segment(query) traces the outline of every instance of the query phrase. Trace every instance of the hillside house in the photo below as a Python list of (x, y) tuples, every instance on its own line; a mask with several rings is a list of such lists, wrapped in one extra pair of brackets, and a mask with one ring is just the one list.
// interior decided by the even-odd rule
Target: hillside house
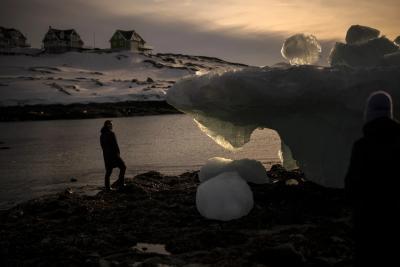
[(18, 30), (12, 28), (8, 28), (0, 27), (0, 48), (10, 48), (25, 47), (29, 47), (29, 44), (26, 43), (27, 38)]
[(50, 26), (43, 40), (43, 47), (47, 52), (54, 53), (60, 53), (68, 51), (78, 50), (82, 49), (83, 45), (84, 44), (79, 35), (74, 29), (63, 30), (55, 29)]
[(143, 38), (137, 33), (133, 30), (128, 31), (120, 30), (116, 30), (110, 40), (110, 45), (111, 49), (124, 50), (130, 50), (136, 52), (147, 51), (152, 49), (150, 48), (145, 46), (145, 42)]

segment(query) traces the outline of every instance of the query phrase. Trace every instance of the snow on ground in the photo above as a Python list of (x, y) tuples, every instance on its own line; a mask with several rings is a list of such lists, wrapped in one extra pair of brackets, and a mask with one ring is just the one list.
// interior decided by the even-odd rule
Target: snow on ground
[(140, 101), (151, 101), (164, 100), (167, 90), (178, 80), (198, 74), (202, 74), (212, 71), (221, 71), (239, 69), (243, 66), (233, 64), (214, 58), (169, 54), (145, 55), (127, 51), (121, 52), (88, 51), (86, 52), (70, 52), (62, 54), (40, 54), (35, 56), (21, 55), (0, 55), (0, 105), (6, 106), (36, 104), (58, 104), (104, 102), (116, 102), (133, 100)]

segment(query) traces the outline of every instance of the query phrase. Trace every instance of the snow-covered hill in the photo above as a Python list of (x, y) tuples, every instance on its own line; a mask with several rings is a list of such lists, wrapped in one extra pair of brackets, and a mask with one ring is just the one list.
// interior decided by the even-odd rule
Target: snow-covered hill
[(61, 54), (41, 54), (36, 56), (18, 55), (0, 55), (0, 106), (48, 104), (95, 103), (130, 101), (153, 101), (164, 100), (167, 91), (176, 81), (189, 76), (198, 75), (212, 71), (223, 71), (241, 68), (245, 65), (231, 63), (215, 58), (174, 54), (165, 54), (147, 55), (127, 52), (91, 51), (89, 52), (72, 52)]

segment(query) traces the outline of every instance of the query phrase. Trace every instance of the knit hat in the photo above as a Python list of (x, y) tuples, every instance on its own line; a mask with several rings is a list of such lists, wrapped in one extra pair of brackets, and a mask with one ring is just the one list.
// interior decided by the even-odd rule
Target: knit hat
[(393, 110), (392, 99), (390, 95), (386, 92), (382, 91), (376, 91), (370, 95), (367, 101), (367, 105), (365, 111), (365, 122), (369, 122), (373, 120), (378, 118), (385, 117), (392, 119), (393, 119)]

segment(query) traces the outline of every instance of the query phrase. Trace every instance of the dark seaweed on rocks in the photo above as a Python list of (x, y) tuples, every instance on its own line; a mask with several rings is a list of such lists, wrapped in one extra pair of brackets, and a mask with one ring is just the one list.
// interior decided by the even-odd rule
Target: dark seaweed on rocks
[[(197, 172), (190, 172), (177, 176), (165, 176), (157, 172), (148, 172), (127, 180), (127, 187), (121, 191), (101, 192), (94, 196), (81, 196), (68, 189), (62, 193), (32, 200), (0, 213), (0, 266), (52, 266), (61, 264), (67, 266), (164, 266), (183, 266), (195, 263), (204, 266), (351, 266), (353, 243), (351, 237), (351, 223), (348, 209), (344, 201), (343, 190), (322, 187), (306, 180), (300, 171), (288, 172), (281, 167), (275, 166), (269, 173), (275, 183), (262, 185), (251, 185), (254, 194), (255, 206), (248, 216), (229, 222), (220, 222), (203, 218), (196, 210), (195, 197), (198, 180)], [(166, 249), (171, 255), (158, 254), (154, 252), (147, 253), (133, 248), (138, 243), (150, 243), (166, 245)], [(287, 185), (287, 175), (300, 182), (296, 185)]]

